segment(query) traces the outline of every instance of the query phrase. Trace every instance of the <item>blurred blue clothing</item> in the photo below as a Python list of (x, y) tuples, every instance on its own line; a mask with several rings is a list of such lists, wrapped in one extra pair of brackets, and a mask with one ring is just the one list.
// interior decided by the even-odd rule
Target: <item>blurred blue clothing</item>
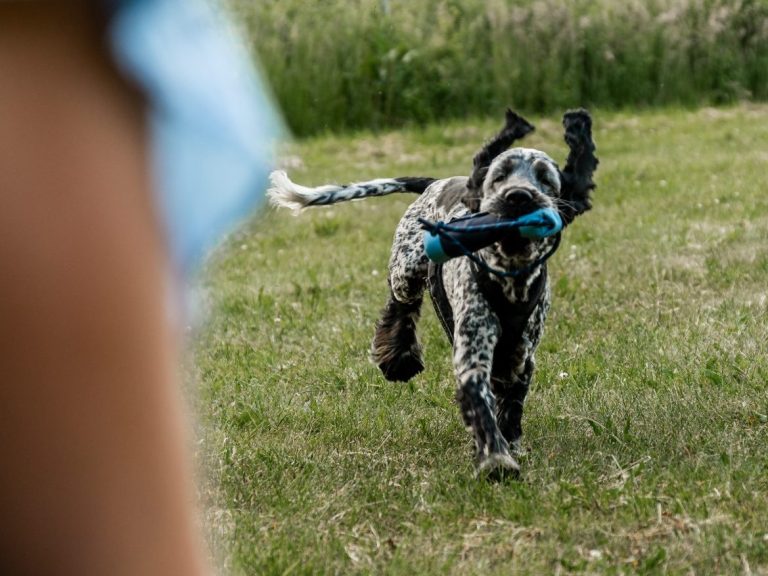
[(263, 197), (273, 157), (273, 145), (282, 133), (282, 125), (269, 97), (247, 54), (218, 14), (202, 0), (110, 0), (109, 38), (114, 58), (123, 72), (140, 86), (149, 100), (153, 170), (160, 209), (165, 221), (172, 255), (177, 266), (186, 274), (194, 270), (207, 250), (237, 221), (249, 213)]

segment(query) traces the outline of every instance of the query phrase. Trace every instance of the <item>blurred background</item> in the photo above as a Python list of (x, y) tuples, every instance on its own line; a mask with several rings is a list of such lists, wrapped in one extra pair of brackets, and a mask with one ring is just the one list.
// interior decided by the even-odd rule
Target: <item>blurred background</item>
[(529, 114), (558, 112), (576, 105), (611, 108), (719, 104), (745, 100), (765, 100), (768, 95), (768, 2), (764, 0), (569, 0), (255, 0), (228, 0), (229, 6), (246, 31), (251, 47), (259, 56), (289, 124), (296, 136), (360, 128), (373, 129), (493, 114), (508, 106)]

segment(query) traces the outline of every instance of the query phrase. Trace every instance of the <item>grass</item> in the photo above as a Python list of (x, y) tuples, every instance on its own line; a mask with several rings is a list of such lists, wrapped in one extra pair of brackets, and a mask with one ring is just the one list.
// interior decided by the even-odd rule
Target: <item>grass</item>
[(508, 105), (525, 112), (551, 112), (578, 105), (636, 109), (640, 106), (720, 104), (768, 98), (768, 0), (525, 0), (225, 0), (247, 34), (248, 43), (258, 55), (292, 130), (301, 135), (352, 129), (386, 128), (410, 123), (421, 124), (476, 115)]
[[(202, 281), (212, 319), (196, 343), (202, 457), (209, 472), (203, 495), (211, 538), (233, 574), (535, 574), (558, 573), (625, 574), (768, 574), (768, 326), (768, 196), (766, 192), (768, 106), (595, 114), (595, 135), (601, 160), (594, 209), (568, 229), (558, 254), (552, 259), (553, 307), (537, 357), (539, 366), (526, 408), (524, 480), (496, 486), (473, 478), (471, 445), (454, 402), (449, 347), (428, 303), (421, 326), (427, 370), (408, 384), (386, 383), (367, 359), (374, 323), (387, 295), (386, 265), (393, 228), (412, 197), (399, 196), (310, 211), (296, 218), (284, 213), (264, 213), (231, 238), (214, 256)], [(500, 124), (500, 118), (395, 132), (309, 139), (291, 146), (285, 157), (296, 180), (312, 184), (401, 175), (467, 174), (473, 151)], [(527, 145), (545, 149), (562, 162), (565, 152), (558, 117), (543, 117)]]

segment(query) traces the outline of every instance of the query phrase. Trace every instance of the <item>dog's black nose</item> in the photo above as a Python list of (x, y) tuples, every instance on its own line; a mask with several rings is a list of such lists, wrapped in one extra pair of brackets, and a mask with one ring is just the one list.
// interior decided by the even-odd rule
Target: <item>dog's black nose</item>
[(514, 188), (504, 193), (504, 198), (505, 202), (515, 205), (523, 204), (532, 200), (533, 200), (533, 196), (532, 192), (527, 189), (523, 188)]

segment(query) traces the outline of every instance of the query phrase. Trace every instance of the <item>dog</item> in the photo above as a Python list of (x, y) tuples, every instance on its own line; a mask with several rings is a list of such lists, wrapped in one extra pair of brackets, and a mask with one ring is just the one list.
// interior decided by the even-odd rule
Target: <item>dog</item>
[(376, 326), (371, 356), (388, 381), (407, 381), (424, 369), (416, 328), (425, 291), (428, 287), (435, 309), (452, 344), (453, 363), (457, 384), (456, 397), (465, 425), (474, 436), (476, 473), (495, 479), (520, 475), (519, 455), (524, 401), (530, 387), (535, 366), (534, 356), (551, 302), (546, 260), (557, 247), (560, 235), (530, 240), (513, 231), (497, 243), (477, 251), (475, 259), (459, 257), (438, 265), (430, 262), (424, 250), (421, 219), (447, 221), (482, 211), (510, 219), (544, 208), (557, 209), (565, 227), (592, 206), (593, 175), (598, 165), (590, 115), (584, 108), (567, 112), (563, 117), (564, 137), (570, 151), (562, 171), (551, 157), (539, 150), (509, 146), (534, 130), (533, 125), (513, 111), (507, 109), (504, 127), (474, 156), (471, 176), (440, 179), (417, 177), (383, 178), (359, 183), (308, 188), (293, 183), (283, 171), (272, 172), (268, 195), (273, 205), (298, 211), (311, 206), (320, 206), (400, 192), (421, 194), (408, 208), (396, 228), (389, 264), (389, 299)]

